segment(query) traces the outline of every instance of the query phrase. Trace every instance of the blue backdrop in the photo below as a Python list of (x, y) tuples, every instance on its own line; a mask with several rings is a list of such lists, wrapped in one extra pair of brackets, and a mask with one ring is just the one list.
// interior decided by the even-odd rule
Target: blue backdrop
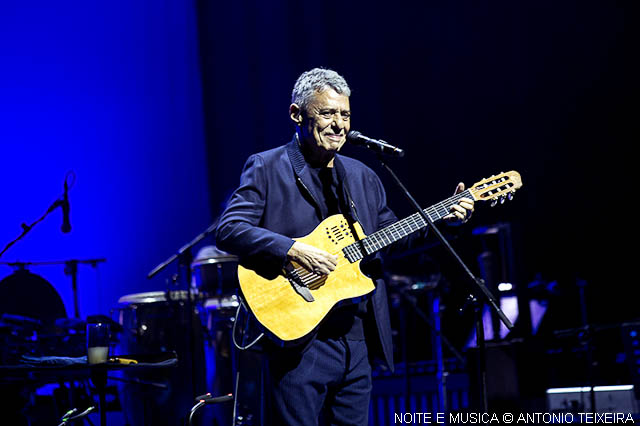
[[(123, 294), (164, 289), (166, 273), (147, 281), (146, 273), (207, 227), (211, 222), (204, 137), (195, 7), (189, 2), (49, 2), (39, 1), (29, 3), (3, 2), (0, 8), (0, 34), (2, 57), (0, 72), (0, 102), (1, 184), (0, 241), (2, 247), (21, 233), (20, 223), (33, 223), (62, 192), (65, 173), (72, 169), (78, 178), (70, 191), (72, 232), (66, 235), (60, 232), (61, 212), (57, 210), (6, 252), (0, 261), (41, 261), (94, 258), (108, 258), (99, 268), (79, 267), (80, 316), (108, 312)], [(29, 269), (54, 285), (64, 300), (69, 316), (73, 315), (70, 277), (64, 275), (62, 266), (34, 266)], [(9, 267), (0, 265), (0, 277), (13, 273)]]

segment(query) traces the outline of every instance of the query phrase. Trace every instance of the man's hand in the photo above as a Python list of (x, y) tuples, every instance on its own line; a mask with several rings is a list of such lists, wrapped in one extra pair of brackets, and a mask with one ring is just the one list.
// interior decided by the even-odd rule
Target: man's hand
[(319, 275), (327, 275), (336, 268), (338, 257), (325, 251), (304, 243), (296, 241), (289, 250), (287, 254), (289, 260), (294, 261), (309, 271)]
[[(464, 197), (459, 199), (458, 203), (451, 206), (450, 209), (451, 213), (443, 218), (451, 225), (459, 225), (464, 223), (469, 220), (474, 210), (474, 200), (469, 198)], [(457, 186), (454, 195), (462, 192), (466, 189), (464, 183), (460, 182)]]

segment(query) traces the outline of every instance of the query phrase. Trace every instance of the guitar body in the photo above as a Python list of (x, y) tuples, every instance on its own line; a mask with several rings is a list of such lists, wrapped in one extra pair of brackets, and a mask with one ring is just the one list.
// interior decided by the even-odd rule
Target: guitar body
[[(282, 275), (270, 280), (263, 278), (254, 271), (238, 266), (239, 283), (246, 302), (258, 321), (274, 337), (285, 343), (300, 339), (315, 329), (334, 306), (342, 301), (359, 298), (372, 292), (375, 288), (373, 281), (360, 271), (360, 262), (363, 257), (374, 253), (402, 238), (428, 225), (419, 212), (365, 237), (360, 223), (349, 223), (343, 215), (334, 215), (324, 220), (312, 233), (296, 240), (324, 250), (339, 257), (336, 269), (327, 276), (318, 276), (293, 263), (286, 264)], [(492, 205), (512, 198), (515, 191), (522, 186), (520, 174), (513, 170), (476, 182), (472, 187), (422, 211), (433, 222), (445, 218), (460, 198), (467, 197), (477, 201), (492, 201)]]
[(253, 271), (240, 266), (238, 268), (239, 283), (245, 300), (258, 321), (278, 339), (284, 342), (290, 342), (301, 338), (314, 330), (334, 306), (342, 301), (360, 297), (371, 293), (375, 288), (373, 281), (360, 271), (360, 260), (352, 263), (344, 257), (342, 249), (348, 245), (365, 237), (360, 224), (356, 222), (350, 225), (343, 215), (334, 215), (321, 222), (311, 234), (295, 240), (317, 247), (338, 256), (338, 262), (335, 270), (330, 274), (322, 277), (309, 273), (298, 265), (292, 262), (292, 267), (302, 272), (309, 292), (314, 301), (307, 301), (295, 288), (291, 279), (284, 275), (268, 280)]

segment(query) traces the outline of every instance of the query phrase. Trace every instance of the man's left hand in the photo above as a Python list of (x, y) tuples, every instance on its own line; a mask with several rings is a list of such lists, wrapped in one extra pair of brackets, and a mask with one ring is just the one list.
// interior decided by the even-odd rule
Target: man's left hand
[[(444, 217), (447, 223), (451, 225), (460, 225), (466, 223), (470, 218), (474, 210), (474, 200), (466, 197), (463, 197), (459, 199), (458, 203), (451, 206), (450, 208), (451, 214)], [(457, 186), (454, 195), (462, 192), (466, 189), (464, 183), (460, 182)]]

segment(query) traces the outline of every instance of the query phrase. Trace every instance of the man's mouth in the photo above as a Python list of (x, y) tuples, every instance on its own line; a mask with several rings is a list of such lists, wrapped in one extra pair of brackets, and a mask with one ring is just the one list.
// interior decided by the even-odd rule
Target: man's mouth
[(326, 137), (330, 140), (336, 142), (341, 142), (344, 137), (344, 135), (338, 134), (327, 134)]

